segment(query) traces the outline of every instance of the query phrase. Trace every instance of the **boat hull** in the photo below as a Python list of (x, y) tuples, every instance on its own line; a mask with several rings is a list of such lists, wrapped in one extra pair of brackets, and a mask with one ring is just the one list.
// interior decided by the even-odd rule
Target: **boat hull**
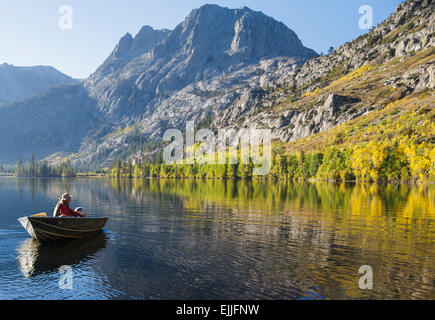
[(34, 217), (25, 217), (18, 219), (19, 223), (24, 227), (31, 237), (40, 241), (46, 242), (76, 240), (96, 235), (102, 231), (108, 219), (109, 218), (62, 218)]

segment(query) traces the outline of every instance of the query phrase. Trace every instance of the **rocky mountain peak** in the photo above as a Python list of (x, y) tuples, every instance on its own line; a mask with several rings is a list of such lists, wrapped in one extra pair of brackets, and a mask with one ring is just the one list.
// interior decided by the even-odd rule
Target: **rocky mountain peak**
[(143, 26), (134, 38), (130, 33), (127, 33), (122, 37), (112, 53), (111, 56), (123, 58), (126, 57), (136, 57), (142, 55), (150, 50), (167, 35), (170, 31), (166, 29), (160, 30), (155, 30), (149, 26)]
[(151, 26), (143, 26), (136, 36), (134, 38), (130, 48), (130, 55), (137, 56), (141, 55), (151, 50), (157, 43), (161, 41), (169, 34), (170, 30), (166, 29), (158, 30), (153, 29)]
[[(282, 23), (268, 16), (245, 7), (240, 9), (231, 9), (214, 5), (206, 5), (194, 10), (172, 31), (162, 30), (158, 31), (146, 26), (133, 39), (127, 35), (121, 40), (114, 52), (91, 78), (87, 81), (86, 85), (92, 95), (98, 102), (101, 110), (111, 117), (131, 117), (140, 115), (147, 106), (155, 105), (161, 99), (196, 82), (216, 78), (227, 72), (232, 73), (265, 60), (281, 57), (292, 59), (294, 64), (301, 63), (317, 55), (315, 51), (304, 47), (295, 33)], [(127, 93), (124, 88), (135, 93)]]
[(225, 8), (215, 5), (205, 5), (193, 11), (180, 26), (181, 38), (186, 39), (190, 47), (194, 47), (200, 50), (200, 47), (208, 46), (207, 49), (211, 49), (218, 44), (220, 48), (224, 49), (227, 56), (234, 56), (236, 61), (240, 60), (251, 61), (281, 56), (302, 58), (304, 59), (311, 58), (317, 55), (314, 51), (304, 47), (295, 33), (282, 23), (260, 12), (252, 10), (246, 6), (238, 9), (231, 9)]
[(131, 34), (130, 33), (126, 33), (120, 40), (116, 47), (115, 48), (112, 54), (114, 56), (120, 57), (128, 53), (128, 49), (129, 49), (133, 41), (133, 38)]
[(119, 69), (135, 58), (149, 52), (156, 44), (164, 39), (170, 32), (170, 30), (164, 29), (160, 30), (156, 30), (151, 27), (146, 25), (141, 28), (137, 35), (134, 38), (130, 33), (126, 33), (120, 40), (111, 54), (106, 60), (88, 80), (92, 82), (97, 81), (103, 77)]
[(192, 10), (190, 14), (187, 16), (186, 20), (191, 20), (191, 18), (197, 15), (202, 14), (207, 14), (215, 16), (216, 15), (220, 13), (222, 14), (223, 13), (228, 12), (229, 9), (225, 7), (222, 7), (218, 5), (214, 4), (205, 4), (198, 8)]
[[(303, 61), (318, 55), (312, 50), (305, 48), (295, 33), (283, 24), (259, 12), (254, 11), (248, 8), (238, 9), (230, 9), (214, 5), (205, 5), (197, 9), (193, 10), (185, 20), (180, 24), (159, 44), (152, 51), (149, 55), (145, 55), (125, 68), (125, 73), (131, 74), (144, 69), (152, 74), (156, 87), (152, 88), (147, 85), (147, 91), (166, 92), (180, 89), (193, 82), (217, 76), (229, 70), (233, 71), (251, 65), (259, 63), (263, 59), (268, 59), (278, 57), (289, 57)], [(136, 74), (141, 77), (141, 83), (149, 82), (151, 74)]]
[[(214, 16), (221, 14), (231, 14), (236, 13), (241, 14), (250, 12), (251, 13), (255, 13), (257, 12), (253, 10), (246, 6), (243, 6), (237, 9), (230, 9), (226, 7), (222, 7), (218, 5), (214, 4), (206, 4), (196, 9), (193, 9), (190, 14), (187, 18), (188, 21), (191, 16), (194, 16), (198, 14), (208, 14)], [(258, 12), (256, 13), (260, 13), (262, 12)]]

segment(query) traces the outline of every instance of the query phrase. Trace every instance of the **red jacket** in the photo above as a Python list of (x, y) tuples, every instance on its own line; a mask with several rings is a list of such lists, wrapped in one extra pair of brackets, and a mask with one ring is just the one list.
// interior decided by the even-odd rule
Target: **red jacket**
[(64, 204), (60, 204), (59, 207), (59, 212), (61, 217), (81, 217), (81, 215), (77, 212), (69, 208), (70, 207)]

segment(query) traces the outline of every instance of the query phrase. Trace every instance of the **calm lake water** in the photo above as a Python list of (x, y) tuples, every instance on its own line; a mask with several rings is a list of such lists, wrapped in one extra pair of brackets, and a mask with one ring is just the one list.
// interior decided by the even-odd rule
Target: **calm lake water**
[[(305, 183), (291, 184), (276, 182), (165, 180), (55, 179), (30, 179), (0, 178), (0, 299), (356, 299), (435, 299), (435, 185), (420, 186), (402, 185)], [(90, 241), (74, 243), (62, 246), (42, 245), (30, 238), (15, 219), (42, 211), (51, 214), (58, 196), (69, 191), (74, 197), (72, 207), (84, 206), (91, 217), (110, 217), (103, 234)], [(359, 267), (369, 265), (373, 270), (373, 290), (359, 289)], [(59, 268), (64, 265), (71, 266), (73, 274), (72, 290), (59, 289)]]

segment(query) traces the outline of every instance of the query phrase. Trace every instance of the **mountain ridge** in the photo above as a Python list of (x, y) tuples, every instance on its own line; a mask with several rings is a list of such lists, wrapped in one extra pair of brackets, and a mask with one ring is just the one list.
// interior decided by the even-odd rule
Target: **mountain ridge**
[(97, 69), (86, 81), (96, 81), (122, 67), (135, 58), (146, 53), (150, 50), (168, 34), (171, 31), (166, 29), (155, 30), (150, 26), (143, 26), (134, 38), (130, 33), (126, 33), (121, 39), (107, 59)]
[(5, 104), (31, 97), (32, 96), (50, 87), (78, 81), (64, 74), (51, 66), (28, 66), (22, 67), (4, 63), (0, 65), (0, 102)]

